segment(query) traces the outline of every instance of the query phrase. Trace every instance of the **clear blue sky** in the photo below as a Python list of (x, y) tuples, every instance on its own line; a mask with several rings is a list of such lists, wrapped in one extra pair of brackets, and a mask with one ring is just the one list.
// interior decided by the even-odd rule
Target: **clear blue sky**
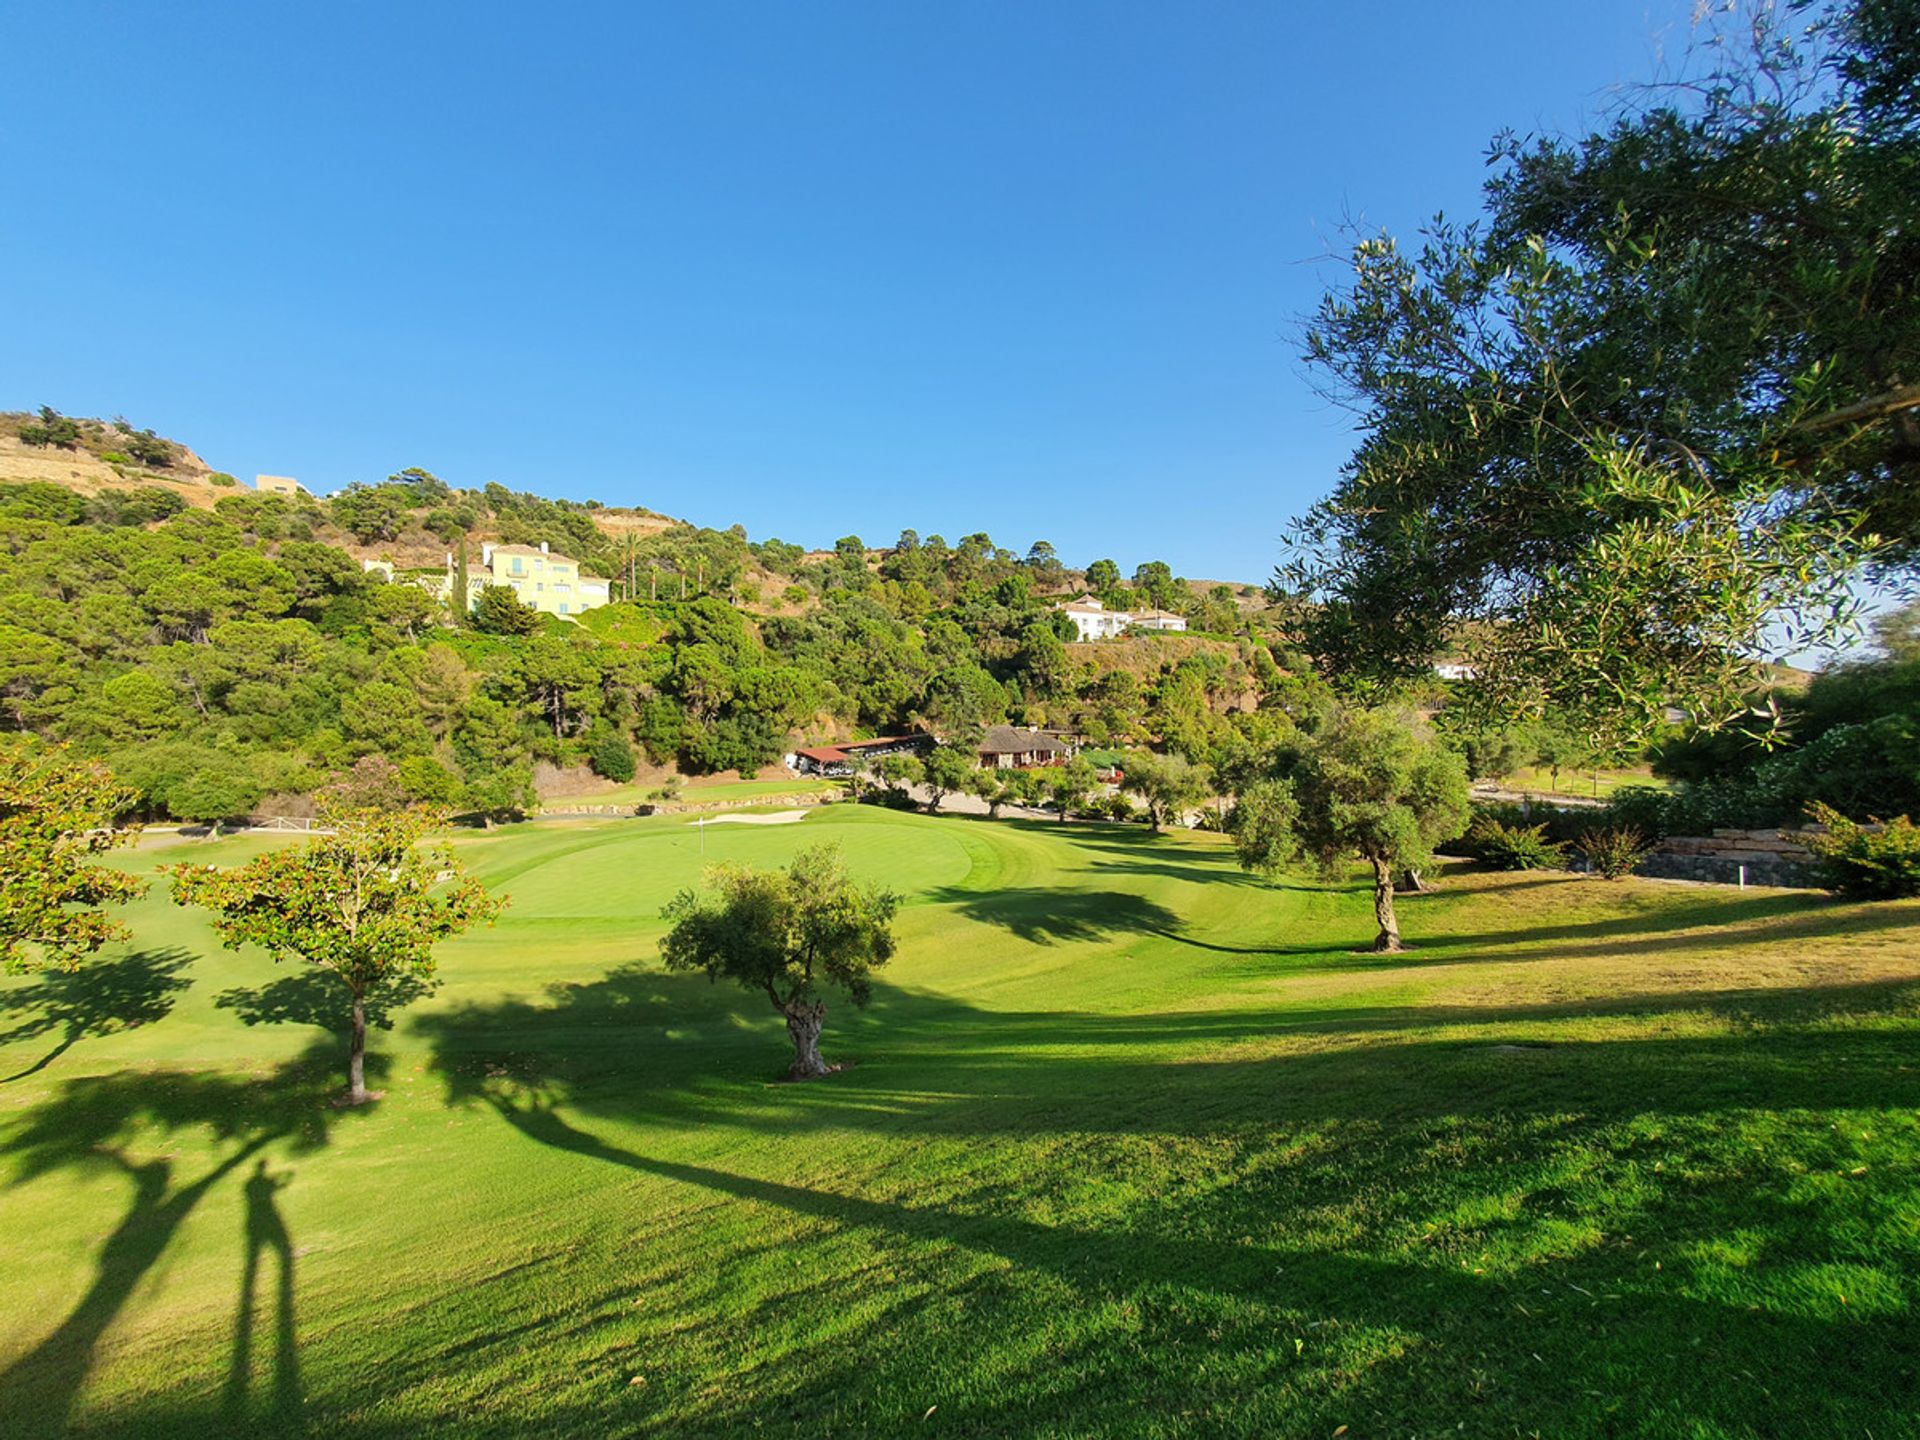
[(1405, 231), (1436, 210), (1471, 211), (1493, 132), (1577, 125), (1684, 40), (1687, 0), (1483, 0), (1379, 4), (845, 3), (207, 5), (68, 2), (0, 7), (8, 74), (0, 115), (8, 199), (0, 213), (0, 406), (125, 416), (192, 444), (219, 469), (294, 474), (319, 492), (420, 464), (451, 480), (629, 504), (805, 543), (984, 530), (1009, 547), (1048, 537), (1069, 561), (1165, 559), (1190, 577), (1265, 579), (1287, 520), (1328, 487), (1349, 447), (1347, 421), (1314, 397), (1298, 366), (1294, 326), (1334, 272), (1321, 262), (1347, 215)]

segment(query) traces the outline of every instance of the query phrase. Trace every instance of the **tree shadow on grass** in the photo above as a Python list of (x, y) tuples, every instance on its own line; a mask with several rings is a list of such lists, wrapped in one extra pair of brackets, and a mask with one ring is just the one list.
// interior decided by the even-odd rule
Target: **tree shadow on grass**
[[(1656, 1433), (1682, 1420), (1745, 1432), (1755, 1415), (1755, 1385), (1790, 1398), (1795, 1424), (1823, 1434), (1898, 1423), (1914, 1399), (1910, 1353), (1920, 1327), (1904, 1308), (1830, 1320), (1708, 1292), (1653, 1267), (1634, 1243), (1603, 1243), (1516, 1269), (1465, 1266), (1447, 1242), (1429, 1249), (1370, 1233), (1326, 1245), (1251, 1238), (1274, 1233), (1273, 1218), (1349, 1203), (1411, 1176), (1446, 1185), (1463, 1199), (1512, 1190), (1511, 1157), (1482, 1147), (1446, 1164), (1419, 1132), (1364, 1136), (1353, 1169), (1256, 1161), (1239, 1183), (1110, 1227), (1029, 1218), (1018, 1196), (975, 1192), (953, 1203), (832, 1190), (644, 1155), (584, 1130), (547, 1095), (501, 1088), (487, 1098), (501, 1118), (535, 1143), (818, 1224), (826, 1234), (862, 1232), (914, 1280), (865, 1327), (889, 1343), (827, 1358), (830, 1374), (800, 1363), (789, 1395), (768, 1395), (764, 1378), (739, 1399), (715, 1386), (700, 1418), (718, 1430), (776, 1419), (796, 1434), (859, 1407), (917, 1395), (945, 1402), (946, 1422), (970, 1433), (1013, 1433), (1069, 1415), (1101, 1434), (1153, 1429), (1161, 1406), (1230, 1424), (1231, 1433), (1324, 1433), (1369, 1412), (1383, 1422), (1463, 1413), (1482, 1421), (1475, 1433)], [(1668, 1187), (1658, 1201), (1609, 1217), (1659, 1233), (1669, 1258), (1683, 1251), (1683, 1237), (1717, 1235), (1736, 1220), (1789, 1246), (1791, 1267), (1845, 1263), (1849, 1246), (1826, 1225), (1818, 1203), (1729, 1181)], [(1004, 1344), (1036, 1323), (1032, 1304), (1051, 1285), (1051, 1302), (1094, 1318), (1123, 1306), (1132, 1323), (1075, 1326), (1082, 1337), (1009, 1371)], [(928, 1391), (927, 1355), (936, 1355), (959, 1394)], [(1568, 1198), (1534, 1183), (1535, 1204), (1564, 1208)], [(970, 1364), (997, 1376), (988, 1388), (964, 1383)], [(1623, 1368), (1634, 1374), (1631, 1387), (1592, 1388)], [(953, 1280), (968, 1271), (994, 1279), (988, 1291)], [(942, 1259), (952, 1248), (981, 1258), (988, 1268)], [(781, 1314), (792, 1296), (762, 1302)], [(1501, 1147), (1527, 1143), (1497, 1131)], [(1546, 1149), (1568, 1137), (1543, 1132)]]
[[(543, 997), (454, 1006), (416, 1020), (453, 1104), (485, 1099), (494, 1080), (551, 1089), (587, 1112), (631, 1123), (769, 1130), (830, 1126), (959, 1134), (1136, 1133), (1177, 1124), (1196, 1132), (1217, 1123), (1336, 1122), (1392, 1115), (1630, 1113), (1654, 1107), (1688, 1115), (1732, 1107), (1920, 1104), (1920, 1071), (1907, 1058), (1920, 980), (1902, 979), (1810, 987), (1672, 990), (1514, 1005), (1284, 1004), (1148, 1013), (986, 1010), (946, 995), (879, 985), (867, 1012), (836, 1006), (827, 1034), (828, 1049), (856, 1065), (830, 1082), (770, 1087), (786, 1056), (778, 1021), (745, 992), (632, 964), (591, 982), (551, 986)], [(1059, 916), (1009, 916), (1037, 933), (1077, 939), (1115, 922), (1112, 906)], [(1150, 908), (1119, 913), (1129, 923), (1163, 923)], [(1865, 1016), (1896, 1023), (1836, 1026), (1834, 1018)], [(1504, 1043), (1548, 1048), (1517, 1055), (1496, 1049)]]
[(130, 1030), (160, 1020), (170, 1013), (177, 998), (192, 983), (183, 974), (193, 957), (182, 949), (156, 949), (90, 961), (71, 971), (49, 971), (26, 985), (0, 992), (0, 1013), (23, 1016), (9, 1029), (0, 1033), (0, 1044), (23, 1042), (58, 1034), (54, 1047), (27, 1068), (0, 1079), (0, 1084), (19, 1080), (43, 1070), (81, 1040)]
[[(63, 1320), (0, 1376), (0, 1431), (12, 1436), (65, 1434), (103, 1336), (189, 1215), (215, 1187), (276, 1142), (301, 1152), (326, 1145), (331, 1127), (349, 1114), (326, 1104), (338, 1070), (332, 1056), (308, 1055), (282, 1065), (263, 1080), (214, 1073), (131, 1071), (68, 1081), (54, 1097), (37, 1105), (5, 1149), (14, 1184), (24, 1184), (52, 1171), (74, 1168), (120, 1174), (130, 1187), (127, 1209), (96, 1255), (94, 1279)], [(190, 1179), (181, 1179), (173, 1156), (138, 1159), (138, 1146), (155, 1132), (168, 1137), (193, 1130), (204, 1133), (219, 1149), (218, 1159)], [(291, 1270), (283, 1273), (285, 1323), (291, 1333)], [(297, 1407), (297, 1397), (282, 1397), (281, 1403)]]
[(931, 903), (948, 905), (967, 918), (1003, 928), (1025, 942), (1047, 945), (1095, 940), (1121, 933), (1172, 935), (1175, 939), (1178, 919), (1170, 909), (1152, 900), (1123, 891), (1070, 890), (1050, 888), (1000, 888), (984, 891), (945, 886), (928, 892), (925, 897)]
[[(258, 987), (237, 987), (221, 992), (214, 1001), (217, 1008), (230, 1010), (246, 1025), (302, 1024), (316, 1027), (337, 1035), (346, 1035), (350, 1028), (350, 998), (344, 984), (330, 973), (308, 966)], [(400, 975), (368, 991), (364, 1000), (368, 1027), (391, 1031), (397, 1011), (438, 992), (440, 979)]]

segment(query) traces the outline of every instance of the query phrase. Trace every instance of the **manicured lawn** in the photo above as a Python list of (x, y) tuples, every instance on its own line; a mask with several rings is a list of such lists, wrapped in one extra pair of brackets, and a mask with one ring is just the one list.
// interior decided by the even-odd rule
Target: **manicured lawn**
[[(153, 896), (135, 908), (139, 945), (69, 983), (21, 980), (0, 991), (0, 1147), (0, 1435), (1055, 1435), (1920, 1436), (1920, 904), (1851, 907), (1809, 895), (1448, 871), (1442, 892), (1405, 901), (1406, 957), (1357, 955), (1372, 926), (1358, 891), (1247, 880), (1214, 836), (917, 817), (835, 805), (792, 827), (708, 826), (705, 855), (773, 865), (813, 840), (839, 839), (852, 866), (905, 892), (901, 951), (867, 1013), (836, 1005), (824, 1049), (853, 1067), (825, 1083), (784, 1086), (785, 1034), (764, 1000), (658, 968), (659, 904), (697, 873), (701, 835), (681, 819), (522, 826), (460, 841), (470, 865), (514, 900), (500, 926), (447, 947), (443, 988), (375, 1037), (385, 1101), (361, 1113), (328, 1109), (343, 1053), (289, 973), (212, 947), (202, 923)], [(232, 861), (271, 841), (250, 837), (131, 856)]]
[(1506, 789), (1537, 794), (1560, 794), (1586, 798), (1605, 799), (1624, 786), (1667, 788), (1667, 782), (1653, 775), (1651, 768), (1643, 766), (1594, 772), (1563, 769), (1556, 779), (1545, 767), (1522, 767), (1499, 782)]
[[(835, 781), (797, 776), (789, 780), (768, 780), (696, 782), (685, 787), (677, 798), (677, 803), (690, 804), (739, 801), (771, 796), (819, 794), (840, 790)], [(564, 798), (543, 802), (551, 809), (564, 809), (569, 798), (582, 804), (599, 805), (625, 805), (657, 801), (658, 784), (626, 786), (596, 794)]]

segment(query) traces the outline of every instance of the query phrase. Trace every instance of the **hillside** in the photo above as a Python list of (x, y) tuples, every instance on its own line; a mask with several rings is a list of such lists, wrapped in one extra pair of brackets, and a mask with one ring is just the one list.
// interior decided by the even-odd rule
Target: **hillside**
[(210, 508), (223, 494), (234, 493), (235, 477), (220, 475), (187, 446), (155, 436), (168, 455), (164, 463), (142, 463), (124, 449), (143, 433), (117, 423), (95, 419), (77, 419), (70, 445), (28, 445), (21, 440), (21, 432), (40, 424), (38, 416), (23, 412), (0, 412), (0, 483), (48, 482), (91, 497), (105, 490), (157, 485), (171, 490), (196, 508)]

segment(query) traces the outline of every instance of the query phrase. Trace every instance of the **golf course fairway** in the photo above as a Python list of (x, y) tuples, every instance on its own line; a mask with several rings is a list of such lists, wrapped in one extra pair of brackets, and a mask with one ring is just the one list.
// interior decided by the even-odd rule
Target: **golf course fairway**
[[(1920, 902), (1858, 906), (1811, 894), (1444, 869), (1438, 892), (1402, 900), (1408, 954), (1367, 956), (1371, 908), (1359, 888), (1245, 876), (1218, 835), (924, 816), (834, 804), (784, 825), (688, 825), (686, 817), (512, 826), (455, 840), (463, 864), (509, 904), (500, 921), (441, 947), (438, 989), (388, 1013), (368, 1057), (377, 1105), (342, 1110), (344, 1003), (322, 977), (218, 947), (202, 915), (171, 905), (164, 877), (124, 913), (134, 935), (78, 972), (0, 981), (0, 1435), (245, 1436), (1674, 1436), (1920, 1436)], [(661, 969), (661, 906), (715, 860), (770, 867), (830, 840), (856, 876), (900, 892), (899, 949), (865, 1011), (834, 996), (821, 1049), (845, 1071), (812, 1084), (780, 1084), (790, 1051), (766, 997)], [(288, 836), (152, 838), (117, 864), (235, 863)]]

